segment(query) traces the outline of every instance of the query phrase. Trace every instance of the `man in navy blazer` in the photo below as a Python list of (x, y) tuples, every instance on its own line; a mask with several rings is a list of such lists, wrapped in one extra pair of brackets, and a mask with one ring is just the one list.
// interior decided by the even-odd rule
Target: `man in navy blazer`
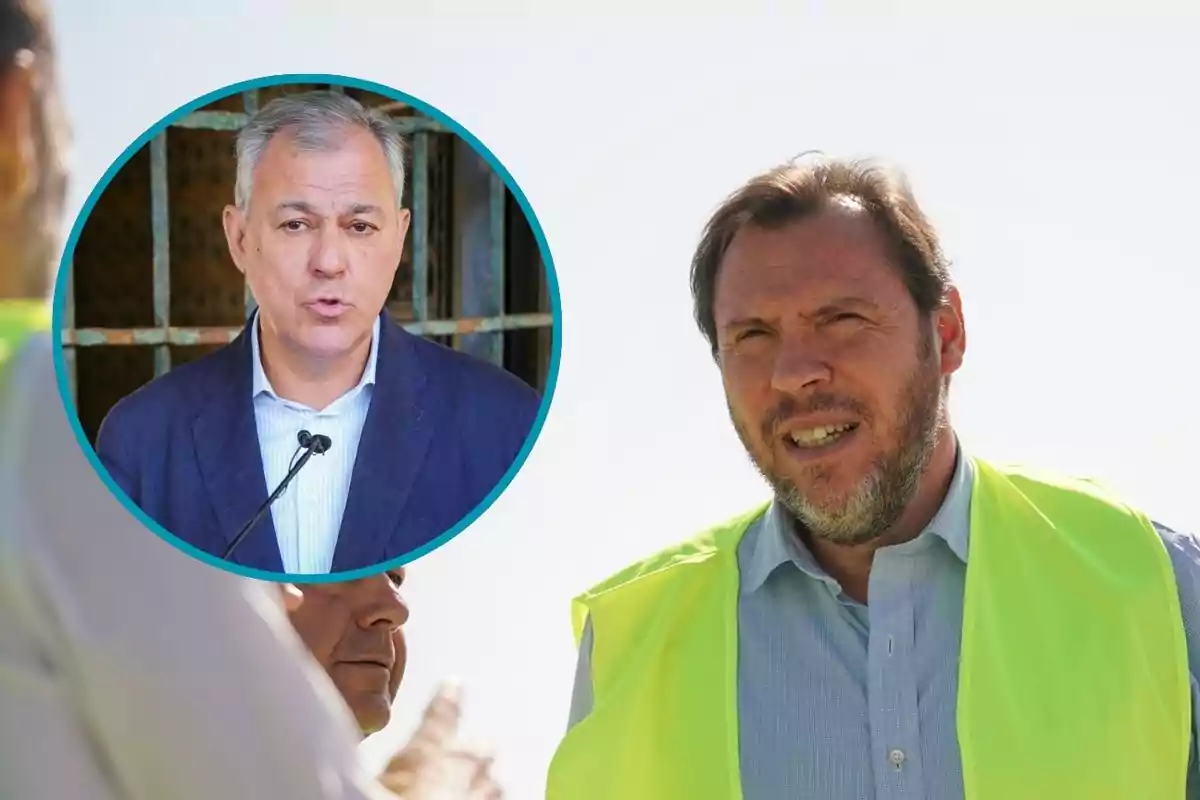
[(234, 342), (203, 358), (168, 372), (114, 405), (101, 427), (96, 450), (107, 471), (136, 505), (173, 535), (220, 558), (296, 461), (300, 430), (331, 437), (329, 452), (313, 455), (228, 560), (275, 573), (317, 574), (371, 567), (407, 554), (453, 528), (494, 490), (526, 443), (541, 403), (535, 390), (503, 369), (406, 332), (383, 312), (408, 230), (409, 212), (400, 206), (404, 177), (404, 145), (388, 119), (340, 93), (288, 94), (264, 106), (239, 133), (236, 202), (225, 210), (224, 224), (232, 258), (252, 288), (259, 307)]

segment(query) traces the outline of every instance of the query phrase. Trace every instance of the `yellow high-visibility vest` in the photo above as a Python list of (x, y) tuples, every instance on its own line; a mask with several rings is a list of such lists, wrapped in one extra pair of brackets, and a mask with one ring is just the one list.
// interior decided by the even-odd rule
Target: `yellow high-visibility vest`
[[(1148, 519), (1094, 484), (976, 462), (970, 517), (970, 556), (967, 567), (957, 703), (957, 728), (966, 800), (1183, 800), (1185, 789), (1191, 718), (1186, 643), (1173, 569), (1162, 541)], [(742, 797), (738, 741), (737, 664), (738, 542), (764, 507), (634, 565), (576, 599), (573, 617), (577, 641), (591, 618), (593, 711), (566, 735), (549, 769), (547, 800), (738, 800)]]
[(5, 375), (11, 359), (30, 336), (47, 331), (50, 327), (51, 310), (46, 300), (0, 300), (0, 375)]

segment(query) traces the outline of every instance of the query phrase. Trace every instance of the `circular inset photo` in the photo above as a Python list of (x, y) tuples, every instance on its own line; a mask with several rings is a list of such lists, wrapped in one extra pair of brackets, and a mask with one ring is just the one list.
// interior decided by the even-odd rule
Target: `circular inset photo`
[(197, 558), (244, 575), (275, 580), (338, 581), (365, 576), (411, 561), (462, 531), (492, 503), (517, 473), (538, 436), (553, 394), (561, 337), (558, 290), (551, 255), (532, 209), (510, 174), (482, 143), (439, 109), (383, 85), (333, 75), (285, 75), (229, 86), (182, 106), (134, 142), (114, 163), (90, 195), (69, 236), (54, 296), (54, 326), (62, 341), (56, 356), (62, 398), (86, 454), (115, 495), (150, 529)]

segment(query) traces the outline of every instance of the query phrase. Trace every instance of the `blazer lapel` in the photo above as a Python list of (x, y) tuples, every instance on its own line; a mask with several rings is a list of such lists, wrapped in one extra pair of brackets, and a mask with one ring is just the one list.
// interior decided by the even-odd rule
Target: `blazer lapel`
[[(220, 544), (214, 555), (219, 557), (268, 496), (264, 470), (253, 408), (251, 350), (253, 317), (240, 336), (223, 351), (220, 357), (225, 361), (225, 375), (207, 399), (205, 409), (193, 422), (194, 444), (202, 480), (220, 527), (217, 539)], [(284, 571), (271, 514), (267, 513), (248, 534), (230, 558), (230, 562), (279, 573)]]
[(385, 314), (381, 326), (376, 380), (353, 469), (350, 489), (333, 560), (332, 571), (338, 572), (375, 565), (383, 561), (387, 543), (397, 527), (429, 448), (435, 428), (435, 419), (427, 405), (427, 377), (413, 345), (413, 335), (404, 331)]

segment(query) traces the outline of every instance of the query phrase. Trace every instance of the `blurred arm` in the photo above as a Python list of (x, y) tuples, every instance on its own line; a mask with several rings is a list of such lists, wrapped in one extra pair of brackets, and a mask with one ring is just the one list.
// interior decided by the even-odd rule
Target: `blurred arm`
[(0, 528), (0, 709), (0, 797), (87, 800), (380, 800), (390, 797), (357, 763), (358, 736), (347, 708), (292, 631), (275, 590), (195, 561), (138, 524), (110, 495), (80, 451), (55, 391), (48, 338), (16, 366), (4, 399), (0, 456), (0, 503), (8, 517)]

